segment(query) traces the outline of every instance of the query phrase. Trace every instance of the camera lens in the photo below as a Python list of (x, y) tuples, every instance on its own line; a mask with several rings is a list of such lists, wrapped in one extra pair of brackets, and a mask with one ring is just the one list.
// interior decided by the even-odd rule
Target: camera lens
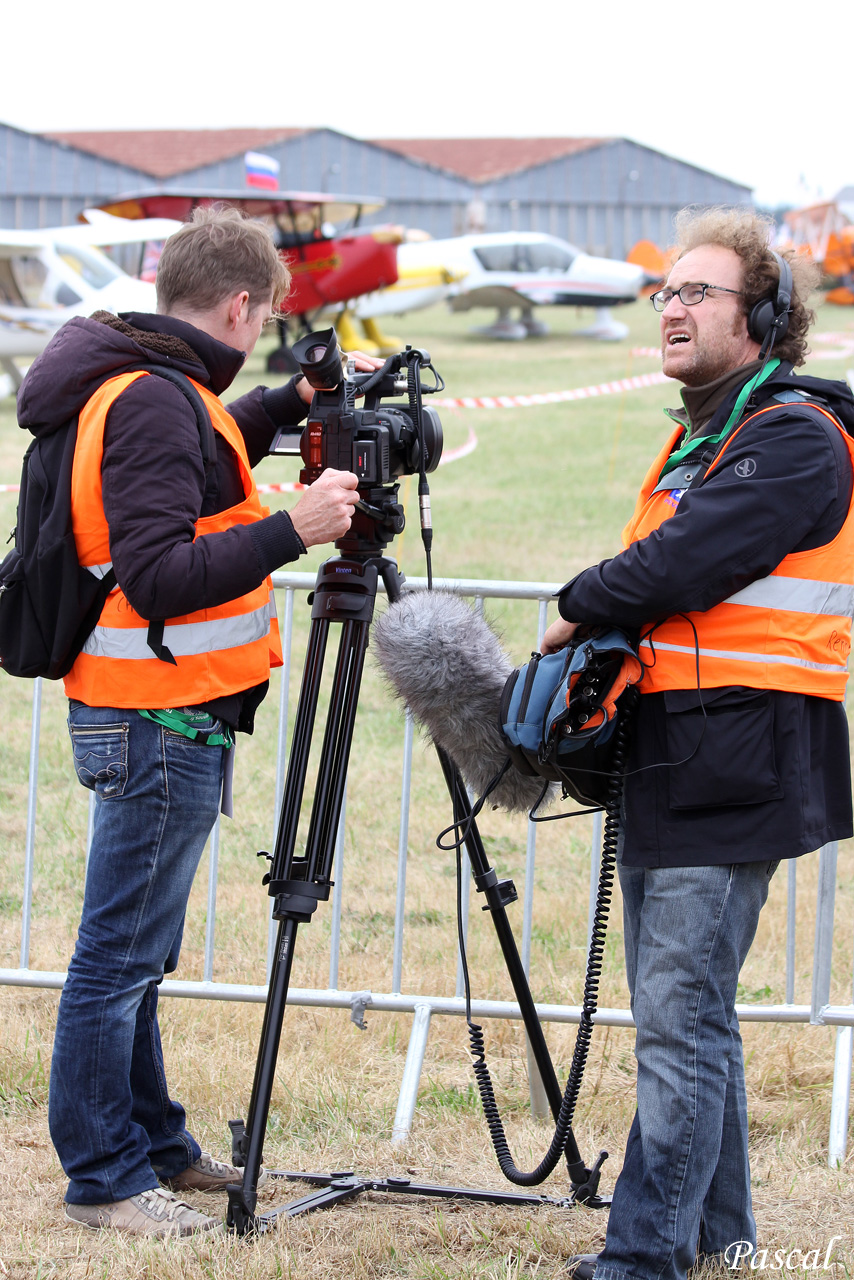
[(318, 345), (311, 348), (304, 354), (304, 361), (307, 363), (318, 363), (322, 361), (326, 354), (327, 350), (326, 346), (322, 346)]

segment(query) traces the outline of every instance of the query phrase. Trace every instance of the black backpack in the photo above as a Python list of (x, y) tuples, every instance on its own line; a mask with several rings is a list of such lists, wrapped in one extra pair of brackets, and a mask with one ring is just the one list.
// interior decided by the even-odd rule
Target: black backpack
[[(70, 669), (99, 618), (104, 602), (117, 581), (111, 567), (102, 578), (79, 566), (71, 518), (71, 478), (78, 423), (77, 417), (31, 443), (23, 461), (13, 548), (0, 565), (0, 669), (18, 677), (60, 679)], [(152, 367), (144, 370), (169, 381), (180, 389), (194, 410), (198, 425), (206, 479), (215, 466), (216, 454), (213, 426), (201, 396), (186, 376), (170, 368)]]

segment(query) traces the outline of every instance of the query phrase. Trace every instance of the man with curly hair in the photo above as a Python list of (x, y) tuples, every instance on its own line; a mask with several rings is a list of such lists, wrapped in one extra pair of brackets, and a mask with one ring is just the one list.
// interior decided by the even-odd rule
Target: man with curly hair
[(844, 384), (793, 375), (792, 366), (803, 364), (812, 314), (806, 303), (816, 275), (809, 261), (770, 249), (768, 222), (747, 209), (684, 210), (677, 220), (679, 256), (652, 302), (660, 315), (663, 370), (682, 384), (683, 409), (668, 412), (676, 425), (647, 472), (620, 554), (580, 573), (559, 594), (560, 619), (547, 630), (542, 649), (553, 653), (583, 625), (617, 625), (636, 635), (645, 668), (625, 782), (625, 809), (619, 862), (628, 978), (636, 1027), (637, 1108), (601, 1254), (573, 1258), (570, 1266), (579, 1280), (682, 1280), (696, 1262), (725, 1261), (729, 1245), (757, 1240), (751, 1204), (743, 1053), (735, 1007), (738, 980), (777, 864), (853, 834), (848, 739), (843, 703), (854, 598), (854, 509), (852, 487), (854, 401)]

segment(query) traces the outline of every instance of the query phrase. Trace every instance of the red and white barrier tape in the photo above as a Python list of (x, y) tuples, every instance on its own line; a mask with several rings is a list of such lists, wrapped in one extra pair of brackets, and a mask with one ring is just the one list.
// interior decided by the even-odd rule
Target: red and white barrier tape
[[(445, 398), (432, 401), (433, 406), (447, 408), (476, 408), (483, 409), (531, 407), (549, 404), (570, 402), (654, 386), (671, 381), (662, 372), (658, 371), (585, 387), (562, 391), (512, 396)], [(440, 465), (459, 459), (472, 453), (478, 446), (477, 436), (470, 428), (468, 438), (465, 444), (443, 454)], [(301, 491), (305, 486), (296, 481), (277, 484), (258, 484), (258, 492), (265, 494)], [(632, 354), (660, 354), (652, 348), (637, 348)], [(19, 491), (17, 485), (0, 485), (0, 493)]]
[(624, 392), (656, 385), (670, 381), (661, 371), (570, 390), (514, 396), (446, 398), (431, 401), (434, 406), (448, 408), (472, 408), (487, 409), (525, 407), (568, 402)]

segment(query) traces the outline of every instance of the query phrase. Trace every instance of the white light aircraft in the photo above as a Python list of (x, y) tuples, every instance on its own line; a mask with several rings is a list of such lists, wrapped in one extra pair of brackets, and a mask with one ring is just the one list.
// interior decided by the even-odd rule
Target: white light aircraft
[[(514, 341), (544, 334), (548, 328), (534, 316), (534, 306), (563, 305), (595, 308), (597, 315), (593, 326), (584, 333), (603, 340), (617, 340), (627, 336), (628, 327), (610, 318), (609, 307), (635, 301), (649, 278), (643, 268), (620, 260), (590, 256), (564, 240), (538, 232), (501, 232), (467, 235), (449, 239), (400, 244), (397, 252), (401, 280), (417, 269), (443, 270), (458, 281), (447, 287), (449, 305), (453, 311), (466, 311), (476, 307), (497, 308), (499, 315), (493, 324), (474, 331), (484, 336)], [(391, 300), (399, 286), (382, 291)], [(511, 318), (511, 310), (518, 308), (518, 319)]]
[(133, 222), (88, 210), (89, 223), (33, 230), (0, 230), (0, 369), (0, 396), (19, 388), (24, 374), (16, 361), (31, 359), (45, 347), (56, 330), (72, 316), (88, 315), (97, 310), (120, 311), (154, 311), (157, 305), (154, 284), (132, 277), (101, 251), (101, 247), (139, 246), (141, 253), (147, 243), (165, 240), (181, 224), (173, 219), (157, 218)]

